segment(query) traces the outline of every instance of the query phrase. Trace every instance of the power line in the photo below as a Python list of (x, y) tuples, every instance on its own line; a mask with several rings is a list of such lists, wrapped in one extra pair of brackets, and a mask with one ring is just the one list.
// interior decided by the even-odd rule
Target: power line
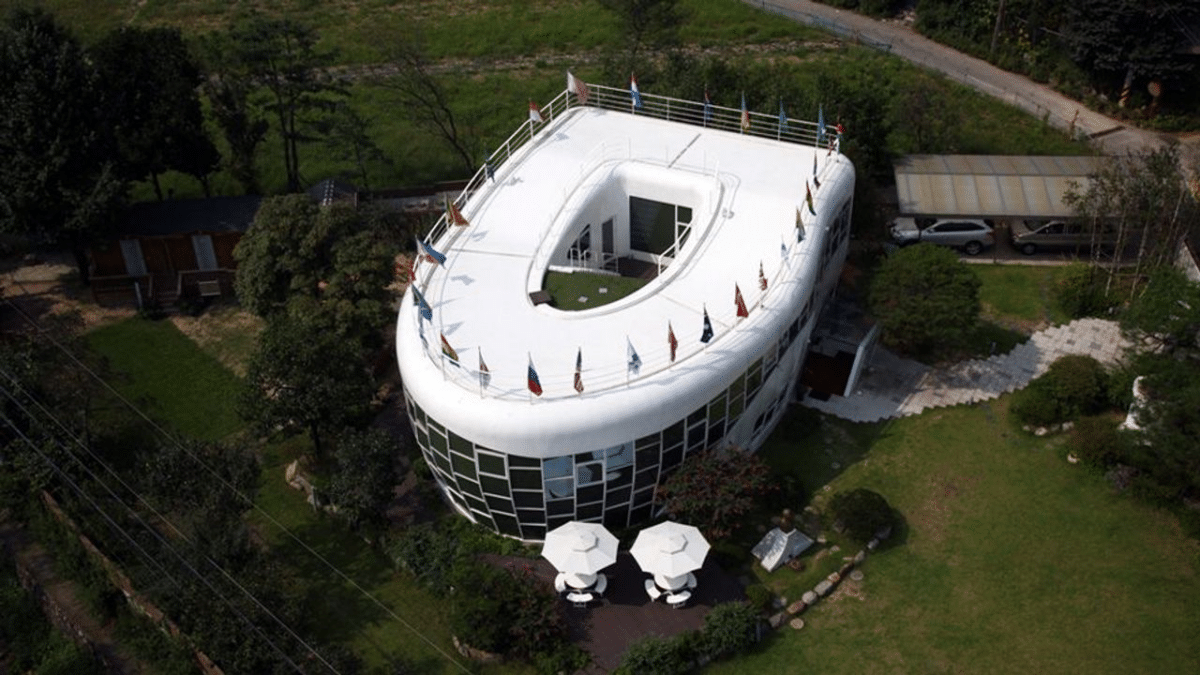
[[(240, 491), (176, 438), (122, 395), (103, 378), (77, 357), (51, 334), (41, 327), (36, 320), (6, 297), (5, 302), (22, 316), (26, 321), (69, 359), (165, 438), (184, 452), (220, 483), (292, 540), (331, 571), (424, 642), (464, 673), (472, 672), (427, 636), (368, 591), (300, 538), (273, 516)], [(14, 282), (28, 295), (27, 289), (22, 283), (14, 278)]]
[[(5, 414), (0, 413), (0, 418), (44, 461), (49, 464), (53, 471), (84, 499), (117, 531), (134, 546), (137, 551), (154, 565), (178, 587), (180, 582), (172, 575), (123, 528), (80, 486), (52, 459), (39, 449), (35, 443)], [(168, 545), (163, 545), (178, 557), (183, 565), (216, 594), (222, 598), (233, 612), (246, 623), (266, 642), (298, 673), (304, 672), (295, 662), (272, 641), (263, 634), (261, 629), (250, 620), (225, 597), (205, 578)], [(75, 457), (56, 440), (55, 444), (70, 456)], [(151, 528), (138, 518), (139, 522), (153, 532)], [(92, 478), (103, 484), (92, 473)], [(155, 534), (156, 538), (161, 539), (161, 535)]]

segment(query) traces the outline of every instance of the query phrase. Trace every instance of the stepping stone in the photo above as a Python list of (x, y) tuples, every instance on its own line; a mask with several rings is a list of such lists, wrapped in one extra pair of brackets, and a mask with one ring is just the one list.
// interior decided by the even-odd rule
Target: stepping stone
[(851, 580), (856, 581), (861, 581), (864, 577), (863, 571), (855, 569), (857, 570), (852, 571), (849, 576)]
[(823, 597), (829, 594), (833, 587), (833, 584), (826, 580), (823, 580), (814, 587), (813, 591), (820, 596)]
[(803, 612), (807, 605), (804, 601), (800, 600), (795, 602), (794, 602), (787, 607), (787, 612), (790, 614), (797, 614)]
[(796, 630), (800, 630), (804, 627), (805, 623), (802, 619), (798, 618), (793, 618), (789, 623), (790, 627)]
[(801, 601), (808, 605), (814, 604), (818, 600), (819, 596), (814, 592), (810, 590), (805, 592), (802, 596)]

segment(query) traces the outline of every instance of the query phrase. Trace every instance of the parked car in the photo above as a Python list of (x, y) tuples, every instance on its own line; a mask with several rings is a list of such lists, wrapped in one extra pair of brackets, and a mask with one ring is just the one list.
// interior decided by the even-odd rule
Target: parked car
[(896, 243), (902, 246), (923, 242), (927, 242), (947, 246), (961, 248), (969, 255), (976, 255), (985, 248), (994, 244), (994, 235), (992, 226), (983, 220), (956, 218), (946, 218), (942, 219), (926, 218), (898, 217), (892, 223), (891, 234)]
[(1014, 247), (1027, 255), (1031, 255), (1042, 249), (1086, 249), (1091, 247), (1093, 243), (1110, 247), (1116, 244), (1115, 233), (1108, 228), (1104, 228), (1093, 239), (1093, 232), (1081, 223), (1057, 220), (1047, 221), (1033, 220), (1015, 221), (1011, 227), (1011, 239)]

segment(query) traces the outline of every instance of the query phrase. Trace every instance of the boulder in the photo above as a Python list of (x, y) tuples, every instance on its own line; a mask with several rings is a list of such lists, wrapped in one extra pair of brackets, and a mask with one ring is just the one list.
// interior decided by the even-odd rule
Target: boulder
[(797, 614), (803, 611), (806, 607), (806, 603), (802, 600), (798, 600), (790, 604), (787, 608), (787, 612), (790, 614)]
[(817, 602), (819, 596), (814, 592), (810, 590), (805, 592), (802, 597), (801, 601), (808, 605), (811, 605)]
[(787, 617), (786, 613), (781, 612), (773, 615), (769, 617), (769, 624), (771, 628), (777, 628), (782, 625)]
[(819, 596), (823, 597), (829, 594), (833, 588), (833, 584), (827, 580), (823, 580), (816, 585), (813, 590)]
[(860, 564), (865, 561), (866, 555), (866, 550), (861, 550), (853, 557), (852, 561), (856, 564)]
[(841, 576), (839, 572), (834, 572), (826, 577), (826, 581), (832, 584), (836, 584), (841, 581)]

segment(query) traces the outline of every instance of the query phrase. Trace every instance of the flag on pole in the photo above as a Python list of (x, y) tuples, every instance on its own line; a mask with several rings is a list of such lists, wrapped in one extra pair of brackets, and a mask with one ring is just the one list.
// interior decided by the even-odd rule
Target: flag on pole
[(738, 317), (744, 318), (748, 317), (748, 310), (745, 304), (743, 297), (737, 284), (735, 282), (735, 298), (736, 312)]
[(407, 271), (408, 275), (407, 280), (410, 283), (416, 283), (416, 274), (415, 267), (417, 256), (415, 255), (408, 259), (407, 264)]
[(445, 197), (447, 219), (450, 224), (456, 226), (465, 226), (469, 225), (469, 221), (465, 218), (453, 200)]
[(584, 386), (582, 380), (582, 353), (580, 347), (577, 356), (574, 378), (574, 389), (580, 394), (582, 394), (584, 390)]
[(766, 291), (768, 287), (768, 282), (764, 272), (763, 265), (760, 260), (759, 280), (760, 290)]
[(627, 374), (632, 374), (637, 375), (640, 371), (641, 363), (642, 363), (640, 358), (628, 337), (627, 338), (627, 356), (628, 360), (627, 365)]
[(704, 94), (703, 121), (705, 126), (712, 122), (713, 111), (711, 102), (707, 88), (706, 87)]
[(751, 123), (749, 114), (745, 99), (744, 91), (741, 98), (741, 119), (740, 124), (743, 133), (750, 129)]
[(537, 396), (541, 396), (543, 392), (538, 375), (535, 369), (530, 355), (528, 365), (527, 385), (530, 392)]
[(481, 388), (486, 388), (490, 385), (491, 376), (490, 371), (482, 356), (481, 349), (477, 348), (479, 357), (479, 380)]
[(637, 109), (643, 109), (643, 104), (635, 77), (631, 75), (631, 81), (630, 88), (632, 103), (633, 107)]
[(796, 217), (797, 241), (803, 241), (806, 233), (802, 218), (802, 212), (798, 207), (796, 210)]
[(779, 129), (781, 133), (788, 131), (788, 120), (784, 108), (782, 98), (780, 99), (779, 120)]
[(432, 312), (431, 307), (427, 302), (415, 284), (412, 284), (411, 287), (413, 292), (414, 302), (419, 308), (420, 316), (426, 320), (432, 320)]
[(676, 352), (678, 345), (678, 341), (673, 331), (673, 328), (669, 320), (668, 325), (668, 342), (670, 350), (670, 357), (672, 364), (676, 358)]
[(813, 161), (813, 180), (815, 185), (815, 189), (819, 190), (820, 186), (820, 183), (817, 175), (818, 171), (818, 163), (816, 154), (814, 152)]
[(813, 203), (813, 200), (810, 188), (806, 180), (806, 204), (808, 209), (812, 215), (816, 215)]
[(490, 158), (485, 161), (484, 166), (486, 177), (490, 180), (494, 181), (494, 168), (491, 162)]
[(705, 307), (703, 317), (703, 328), (700, 340), (703, 344), (709, 342), (713, 336), (713, 329)]
[(568, 89), (575, 94), (578, 100), (581, 105), (586, 105), (588, 100), (588, 92), (586, 84), (581, 80), (575, 77), (569, 71), (567, 72), (568, 84)]
[(530, 100), (529, 105), (529, 117), (532, 122), (543, 123), (544, 119), (536, 103)]
[(445, 255), (437, 251), (429, 244), (422, 240), (418, 240), (418, 247), (421, 252), (428, 261), (438, 265), (444, 265), (446, 260)]
[(786, 244), (781, 241), (781, 258), (786, 259), (787, 255), (787, 248)]
[(826, 127), (823, 112), (823, 104), (819, 104), (818, 124), (817, 133), (817, 143), (818, 145), (822, 143), (826, 134)]
[(444, 334), (445, 333), (440, 333), (442, 353), (456, 363), (459, 361), (458, 356), (455, 350), (450, 345)]

